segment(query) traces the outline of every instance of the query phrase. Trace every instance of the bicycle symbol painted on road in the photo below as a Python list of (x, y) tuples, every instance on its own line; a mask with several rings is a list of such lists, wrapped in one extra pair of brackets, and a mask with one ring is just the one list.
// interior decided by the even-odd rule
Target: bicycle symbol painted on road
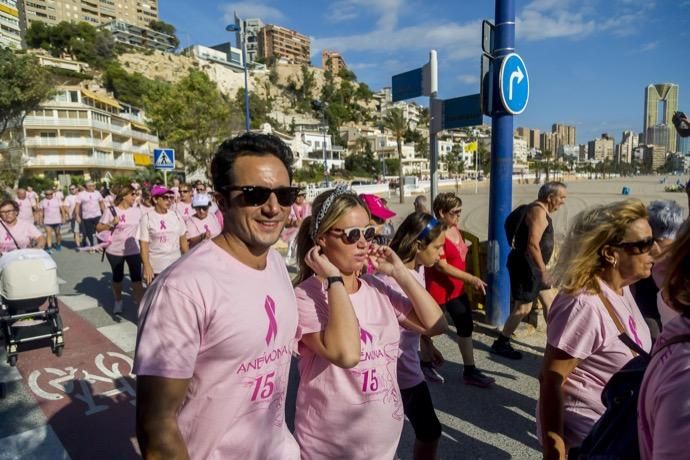
[[(94, 397), (109, 397), (124, 395), (131, 398), (130, 404), (135, 405), (136, 392), (126, 377), (132, 377), (133, 360), (129, 356), (115, 352), (106, 352), (112, 361), (109, 367), (106, 363), (106, 356), (100, 352), (93, 361), (100, 374), (92, 373), (84, 369), (79, 369), (71, 366), (63, 369), (53, 368), (38, 369), (31, 372), (28, 379), (28, 387), (39, 397), (51, 401), (62, 400), (68, 395), (86, 404), (87, 408), (85, 415), (87, 416), (108, 410), (112, 405), (101, 404), (103, 398), (97, 403)], [(94, 393), (93, 386), (97, 384), (112, 386), (112, 389), (99, 393)], [(51, 376), (51, 380), (46, 381), (46, 375)]]

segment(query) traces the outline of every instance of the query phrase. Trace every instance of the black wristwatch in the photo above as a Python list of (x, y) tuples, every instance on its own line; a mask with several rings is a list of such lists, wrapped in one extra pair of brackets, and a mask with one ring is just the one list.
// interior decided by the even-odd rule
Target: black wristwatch
[(335, 283), (339, 282), (344, 284), (344, 281), (342, 276), (330, 276), (332, 277), (328, 277), (325, 279), (323, 284), (326, 291)]

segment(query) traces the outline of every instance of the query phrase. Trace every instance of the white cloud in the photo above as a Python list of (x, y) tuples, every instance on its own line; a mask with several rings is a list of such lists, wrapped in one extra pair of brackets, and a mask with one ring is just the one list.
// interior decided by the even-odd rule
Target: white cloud
[(377, 28), (385, 30), (393, 30), (397, 24), (400, 12), (404, 6), (405, 0), (340, 0), (331, 4), (328, 9), (327, 19), (332, 22), (341, 22), (354, 20), (359, 17), (364, 13), (369, 14), (378, 15)]
[(232, 23), (234, 20), (234, 11), (243, 19), (256, 18), (260, 18), (264, 23), (277, 22), (284, 20), (286, 17), (281, 11), (274, 7), (263, 3), (257, 2), (244, 1), (242, 2), (235, 2), (223, 5), (221, 8), (224, 14), (224, 19), (226, 23)]
[(655, 42), (650, 42), (645, 44), (640, 47), (640, 52), (644, 52), (649, 51), (656, 49), (659, 45), (661, 41), (653, 41)]
[(464, 84), (470, 85), (479, 83), (479, 77), (478, 75), (470, 74), (462, 74), (457, 77), (457, 80)]

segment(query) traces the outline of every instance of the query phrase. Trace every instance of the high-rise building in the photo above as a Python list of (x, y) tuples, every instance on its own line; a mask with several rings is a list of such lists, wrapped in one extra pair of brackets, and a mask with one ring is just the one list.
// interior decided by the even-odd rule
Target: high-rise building
[(330, 71), (334, 75), (338, 75), (341, 70), (347, 68), (346, 64), (343, 58), (339, 52), (327, 50), (322, 50), (322, 68), (326, 71)]
[(16, 0), (0, 0), (0, 47), (21, 48), (20, 18)]
[[(645, 143), (649, 145), (662, 145), (666, 148), (666, 152), (671, 152), (675, 151), (677, 146), (676, 133), (672, 126), (672, 116), (678, 109), (679, 88), (677, 84), (669, 83), (649, 84), (645, 90), (645, 98), (643, 132), (645, 137)], [(660, 128), (655, 130), (657, 126), (662, 126), (667, 129)]]
[(235, 43), (237, 48), (241, 49), (242, 45), (242, 29), (244, 32), (244, 36), (246, 48), (246, 62), (250, 64), (260, 57), (259, 42), (259, 32), (265, 26), (261, 19), (257, 18), (252, 18), (244, 20), (240, 19), (236, 12), (234, 16), (236, 29), (236, 39)]
[(285, 59), (288, 63), (310, 65), (311, 43), (309, 38), (293, 30), (279, 26), (270, 24), (261, 29), (259, 33), (258, 38), (260, 56), (267, 61)]
[(53, 25), (63, 21), (76, 22), (84, 21), (95, 26), (112, 22), (117, 19), (136, 26), (148, 27), (151, 21), (159, 20), (158, 5), (158, 0), (119, 0), (115, 1), (109, 0), (33, 0), (29, 1), (19, 0), (20, 8), (23, 8), (23, 15), (27, 28), (34, 22), (43, 22)]
[(588, 142), (588, 157), (590, 160), (594, 160), (598, 162), (607, 160), (614, 161), (615, 145), (615, 140), (607, 134), (605, 133), (599, 138)]
[(689, 155), (690, 153), (690, 137), (686, 137), (686, 138), (678, 136), (678, 141), (677, 152), (685, 155)]
[(576, 145), (576, 130), (575, 126), (568, 125), (562, 124), (552, 124), (553, 142), (553, 152), (556, 156), (562, 150), (561, 146), (568, 145)]
[(654, 172), (660, 167), (664, 165), (666, 161), (666, 154), (664, 146), (648, 145), (643, 147), (642, 154), (642, 160), (646, 170), (649, 172)]
[(631, 163), (633, 159), (633, 153), (634, 149), (638, 146), (638, 136), (636, 132), (630, 131), (623, 131), (621, 142), (617, 148), (618, 153), (617, 157), (619, 161)]
[(540, 130), (522, 127), (518, 127), (516, 131), (516, 136), (527, 141), (528, 148), (533, 149), (541, 149)]
[(556, 152), (556, 148), (554, 140), (554, 134), (549, 132), (545, 132), (540, 134), (540, 143), (542, 152), (547, 151), (551, 152), (553, 156)]

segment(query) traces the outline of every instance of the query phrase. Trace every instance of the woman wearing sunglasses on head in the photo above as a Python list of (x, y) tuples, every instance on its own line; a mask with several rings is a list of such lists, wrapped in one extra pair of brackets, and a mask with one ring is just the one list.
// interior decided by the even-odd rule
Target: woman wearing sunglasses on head
[(152, 209), (144, 213), (140, 223), (139, 236), (143, 269), (143, 279), (149, 285), (155, 277), (177, 260), (188, 250), (188, 244), (186, 236), (186, 227), (181, 217), (175, 212), (170, 210), (174, 195), (169, 189), (156, 184), (151, 190), (151, 195), (154, 205)]
[[(538, 407), (538, 426), (545, 459), (565, 459), (569, 448), (578, 447), (605, 410), (601, 400), (601, 393), (607, 381), (641, 349), (648, 352), (651, 347), (650, 333), (629, 289), (630, 285), (650, 275), (654, 256), (658, 249), (647, 219), (647, 210), (641, 201), (627, 200), (598, 206), (580, 213), (576, 218), (561, 249), (552, 276), (560, 290), (551, 307), (548, 318), (547, 345), (540, 375), (540, 395)], [(625, 341), (620, 339), (621, 334), (625, 334)]]
[[(313, 203), (313, 215), (304, 219), (297, 238), (299, 271), (295, 289), (299, 312), (299, 359), (300, 382), (296, 403), (295, 436), (300, 444), (302, 460), (330, 458), (365, 459), (394, 459), (404, 420), (403, 409), (396, 374), (400, 335), (399, 325), (424, 334), (438, 334), (446, 329), (445, 319), (438, 306), (391, 249), (387, 247), (373, 247), (369, 244), (376, 234), (375, 227), (369, 225), (370, 215), (363, 201), (354, 193), (342, 187), (320, 194)], [(392, 277), (405, 294), (400, 294), (377, 278), (372, 276), (356, 277), (368, 260), (378, 272)]]
[[(472, 337), (473, 329), (473, 319), (469, 301), (464, 293), (464, 284), (468, 283), (480, 292), (485, 293), (486, 283), (479, 278), (465, 271), (468, 246), (464, 240), (459, 228), (459, 217), (461, 212), (462, 200), (451, 192), (439, 194), (434, 200), (433, 209), (437, 219), (446, 225), (446, 237), (441, 258), (435, 266), (425, 271), (426, 287), (434, 298), (450, 315), (458, 333), (458, 344), (464, 365), (463, 376), (464, 383), (484, 388), (488, 387), (496, 381), (481, 372), (475, 365)], [(421, 350), (423, 371), (430, 381), (443, 383), (444, 379), (433, 367), (432, 361), (442, 361), (439, 354), (430, 341), (423, 341)]]
[(124, 278), (124, 267), (126, 262), (128, 268), (132, 286), (134, 304), (138, 305), (143, 295), (141, 257), (137, 235), (142, 215), (141, 209), (134, 205), (138, 194), (131, 186), (124, 186), (114, 190), (115, 195), (114, 206), (109, 206), (102, 215), (100, 221), (96, 227), (97, 232), (110, 232), (110, 243), (105, 250), (105, 254), (111, 266), (113, 275), (112, 280), (112, 288), (114, 299), (113, 314), (119, 314), (123, 311), (122, 288), (122, 282)]
[[(412, 424), (416, 438), (413, 453), (414, 460), (428, 460), (437, 458), (438, 443), (442, 432), (441, 425), (435, 413), (430, 393), (421, 368), (418, 352), (420, 345), (420, 337), (428, 339), (415, 331), (401, 328), (400, 347), (401, 353), (397, 365), (397, 377), (402, 397), (404, 412)], [(409, 215), (402, 223), (393, 237), (390, 245), (420, 285), (424, 286), (424, 270), (435, 265), (438, 261), (445, 241), (445, 225), (427, 213), (418, 212)], [(394, 289), (402, 294), (402, 289), (392, 277), (383, 275), (382, 279)]]
[(209, 212), (210, 202), (210, 197), (206, 194), (196, 194), (192, 201), (192, 206), (195, 212), (190, 219), (186, 222), (187, 236), (190, 249), (207, 239), (211, 239), (221, 233), (221, 228), (217, 218)]

